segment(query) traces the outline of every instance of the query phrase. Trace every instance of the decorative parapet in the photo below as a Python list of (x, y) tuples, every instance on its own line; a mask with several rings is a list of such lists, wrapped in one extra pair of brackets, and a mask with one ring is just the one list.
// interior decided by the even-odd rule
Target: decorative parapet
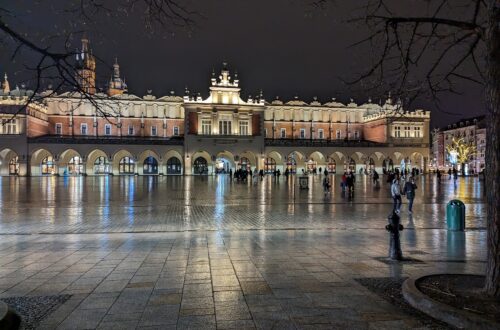
[(101, 136), (97, 137), (93, 136), (80, 136), (76, 137), (68, 136), (64, 136), (44, 135), (44, 136), (28, 138), (28, 143), (39, 143), (62, 144), (110, 144), (115, 145), (119, 144), (130, 145), (184, 145), (184, 137), (179, 137), (166, 138), (158, 137), (128, 137), (106, 136)]
[[(2, 95), (0, 98), (0, 107), (2, 108), (1, 112), (13, 115), (21, 114), (25, 114), (30, 116), (44, 120), (48, 120), (47, 113), (47, 109), (46, 105), (36, 101), (30, 101), (30, 97), (26, 96)], [(25, 111), (21, 111), (24, 106)]]
[(382, 111), (370, 114), (365, 115), (363, 118), (363, 122), (368, 122), (380, 119), (384, 119), (388, 118), (395, 119), (393, 118), (410, 119), (430, 119), (430, 111), (425, 111), (420, 109), (413, 111)]

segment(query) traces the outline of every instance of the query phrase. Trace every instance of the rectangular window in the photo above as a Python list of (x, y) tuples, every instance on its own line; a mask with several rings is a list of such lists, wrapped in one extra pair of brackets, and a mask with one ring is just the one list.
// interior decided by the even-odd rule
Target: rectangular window
[(341, 139), (341, 130), (336, 130), (336, 139)]
[(157, 126), (151, 126), (151, 136), (157, 136)]
[(249, 135), (249, 125), (248, 121), (240, 121), (239, 124), (240, 135)]
[(60, 123), (56, 123), (55, 126), (55, 134), (58, 135), (62, 135), (62, 124)]
[(306, 129), (302, 128), (300, 130), (300, 138), (303, 139), (305, 138), (305, 130)]
[(407, 138), (411, 136), (410, 132), (411, 128), (412, 127), (405, 126), (404, 129), (404, 137), (408, 137)]
[(318, 132), (318, 138), (320, 139), (324, 139), (324, 131), (323, 129), (319, 129)]
[(232, 122), (228, 120), (220, 120), (219, 123), (219, 134), (222, 135), (231, 135), (231, 130)]
[(286, 138), (286, 130), (285, 128), (281, 128), (280, 133), (280, 137), (282, 138)]
[(414, 137), (419, 138), (421, 137), (421, 131), (420, 127), (414, 127)]
[(111, 135), (111, 125), (109, 124), (105, 124), (105, 135)]
[(359, 139), (359, 132), (360, 131), (356, 130), (354, 132), (354, 137), (355, 139)]
[(211, 120), (202, 120), (202, 134), (205, 135), (210, 135), (212, 132), (212, 124)]
[(82, 123), (81, 126), (81, 135), (87, 135), (87, 125), (86, 123)]
[(173, 128), (173, 135), (175, 136), (179, 136), (179, 128), (180, 127), (176, 126), (174, 127)]
[(3, 129), (3, 134), (17, 134), (17, 119), (13, 119), (9, 120), (8, 119), (2, 121)]
[(394, 129), (394, 136), (397, 137), (401, 137), (401, 130), (399, 126), (395, 126)]
[(133, 125), (129, 125), (128, 128), (128, 135), (134, 135), (134, 127)]

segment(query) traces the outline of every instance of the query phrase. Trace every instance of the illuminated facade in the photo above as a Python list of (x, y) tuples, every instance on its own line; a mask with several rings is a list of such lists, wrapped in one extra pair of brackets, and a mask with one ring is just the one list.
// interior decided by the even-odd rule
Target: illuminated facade
[[(287, 102), (277, 99), (268, 103), (262, 96), (241, 98), (238, 75), (232, 76), (225, 63), (219, 75), (212, 74), (208, 98), (192, 94), (187, 89), (183, 97), (173, 94), (157, 98), (149, 93), (142, 97), (127, 93), (127, 86), (120, 76), (119, 65), (115, 63), (106, 94), (95, 92), (95, 66), (88, 45), (84, 40), (84, 55), (79, 56), (78, 61), (85, 91), (94, 95), (94, 105), (74, 91), (44, 98), (44, 104), (31, 104), (20, 114), (15, 117), (15, 128), (9, 124), (4, 125), (0, 141), (0, 175), (99, 175), (103, 174), (126, 175), (208, 175), (243, 168), (272, 172), (276, 170), (300, 173), (326, 169), (332, 173), (342, 173), (346, 170), (367, 173), (374, 169), (380, 172), (397, 168), (418, 168), (425, 171), (429, 160), (429, 128), (430, 112), (421, 110), (406, 112), (389, 97), (382, 106), (370, 102), (360, 105), (355, 103), (343, 104), (334, 100), (323, 104), (316, 100), (307, 103), (297, 98)], [(11, 91), (6, 77), (0, 97), (0, 115), (5, 120), (26, 103), (29, 92), (18, 89)]]
[(447, 152), (448, 146), (452, 143), (453, 139), (463, 139), (464, 143), (474, 145), (475, 151), (464, 165), (466, 174), (475, 174), (479, 173), (484, 169), (485, 165), (486, 132), (485, 117), (481, 116), (461, 120), (440, 129), (437, 129), (432, 132), (432, 168), (446, 171), (450, 168), (457, 167), (460, 171), (462, 165), (451, 155)]

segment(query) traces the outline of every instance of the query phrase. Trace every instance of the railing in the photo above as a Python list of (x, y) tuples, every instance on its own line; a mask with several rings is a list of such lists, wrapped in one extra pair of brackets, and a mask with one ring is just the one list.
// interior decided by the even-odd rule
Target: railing
[(337, 140), (301, 139), (265, 139), (265, 146), (283, 146), (306, 147), (429, 147), (429, 143), (417, 143), (413, 141), (400, 141), (388, 143), (382, 143), (370, 141), (362, 140), (349, 140), (341, 139)]
[(265, 139), (265, 146), (293, 146), (316, 147), (366, 147), (385, 146), (385, 143), (379, 143), (370, 141), (356, 140), (325, 140), (313, 139), (315, 140), (307, 139)]
[(153, 145), (183, 145), (184, 141), (184, 137), (171, 137), (167, 138), (161, 137), (133, 137), (125, 136), (127, 137), (107, 136), (67, 136), (45, 135), (44, 136), (28, 138), (28, 143), (43, 143), (66, 144), (117, 144), (140, 145), (144, 144)]

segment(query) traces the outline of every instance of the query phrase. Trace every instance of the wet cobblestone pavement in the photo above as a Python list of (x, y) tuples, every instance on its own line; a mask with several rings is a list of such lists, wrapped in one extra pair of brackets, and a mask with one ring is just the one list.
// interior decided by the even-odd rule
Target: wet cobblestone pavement
[[(386, 263), (388, 235), (384, 229), (387, 214), (392, 207), (386, 183), (378, 190), (363, 178), (359, 178), (353, 200), (341, 196), (336, 179), (333, 194), (325, 201), (319, 176), (311, 179), (309, 190), (291, 189), (283, 179), (278, 183), (269, 178), (255, 185), (231, 183), (225, 178), (91, 178), (3, 178), (1, 182), (0, 241), (0, 298), (35, 296), (72, 295), (69, 299), (41, 323), (40, 328), (80, 329), (99, 328), (129, 329), (248, 328), (271, 329), (344, 328), (352, 329), (415, 328), (423, 326), (417, 316), (398, 309), (357, 281), (362, 278), (398, 278), (438, 272), (483, 273), (486, 250), (485, 213), (480, 182), (473, 178), (462, 179), (455, 188), (452, 181), (444, 180), (439, 189), (432, 178), (420, 178), (413, 218), (402, 210), (402, 248), (405, 256), (422, 261), (413, 263)], [(447, 232), (444, 221), (446, 202), (455, 198), (463, 200), (467, 208), (467, 225), (470, 229), (465, 232)]]

